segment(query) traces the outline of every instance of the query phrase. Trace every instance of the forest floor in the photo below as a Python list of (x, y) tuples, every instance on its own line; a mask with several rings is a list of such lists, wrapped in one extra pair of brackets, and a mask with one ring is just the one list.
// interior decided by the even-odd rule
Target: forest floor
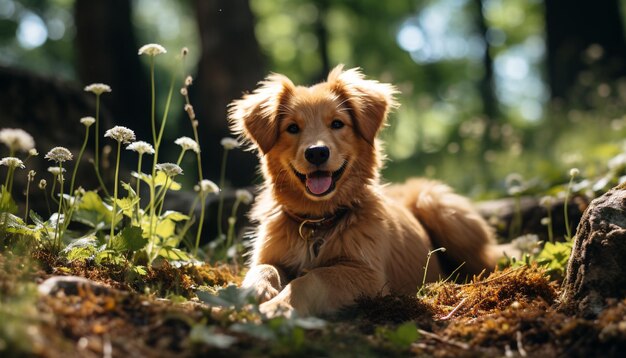
[(441, 282), (426, 286), (418, 296), (391, 296), (361, 299), (337, 316), (320, 319), (282, 318), (262, 319), (254, 304), (242, 304), (234, 286), (221, 292), (222, 305), (210, 305), (198, 299), (197, 290), (212, 292), (229, 284), (238, 284), (242, 276), (239, 268), (231, 265), (174, 267), (166, 263), (158, 268), (151, 268), (139, 278), (123, 267), (61, 262), (45, 251), (33, 251), (28, 255), (6, 251), (0, 254), (0, 321), (0, 351), (10, 356), (79, 357), (97, 357), (234, 356), (421, 356), (447, 357), (480, 356), (568, 356), (618, 356), (626, 350), (626, 301), (608, 303), (607, 308), (595, 319), (586, 319), (558, 308), (560, 280), (549, 277), (541, 267), (520, 265), (478, 277), (465, 284)]

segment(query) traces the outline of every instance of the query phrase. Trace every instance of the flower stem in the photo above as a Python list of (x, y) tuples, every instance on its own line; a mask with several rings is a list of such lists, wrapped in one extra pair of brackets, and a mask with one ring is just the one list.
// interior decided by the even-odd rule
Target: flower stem
[(218, 236), (220, 239), (223, 235), (222, 224), (222, 218), (224, 198), (224, 189), (223, 191), (225, 180), (225, 175), (226, 165), (228, 153), (228, 149), (224, 149), (224, 152), (221, 165), (220, 178), (220, 185), (219, 183), (220, 192), (218, 208), (218, 219), (217, 223), (218, 231)]
[(74, 188), (75, 180), (80, 163), (84, 152), (88, 142), (89, 134), (89, 128), (90, 127), (86, 126), (85, 138), (75, 164), (72, 176), (70, 188), (69, 192), (72, 196), (74, 192)]
[[(138, 176), (136, 179), (137, 180), (136, 187), (136, 194), (139, 199), (140, 197), (140, 190), (141, 178), (140, 178), (142, 171), (142, 161), (143, 153), (139, 153), (137, 172)], [(138, 200), (136, 208), (136, 212), (137, 220), (139, 225), (141, 224), (140, 207), (140, 200)]]
[(26, 197), (25, 208), (24, 217), (24, 221), (26, 225), (28, 224), (28, 220), (29, 204), (29, 199), (30, 187), (31, 179), (27, 180)]
[(226, 251), (232, 244), (232, 243), (234, 236), (234, 227), (236, 220), (236, 215), (240, 201), (241, 200), (236, 200), (232, 208), (231, 214), (230, 218), (233, 218), (233, 220), (229, 220), (229, 225), (226, 244)]
[(571, 176), (570, 179), (567, 189), (565, 198), (564, 203), (564, 217), (566, 232), (567, 237), (566, 238), (568, 241), (572, 239), (570, 224), (569, 225), (568, 209), (569, 199), (571, 191), (571, 188), (573, 184), (574, 176)]
[[(207, 197), (206, 193), (204, 193), (201, 189), (200, 193), (201, 205), (200, 213), (200, 217), (198, 225), (198, 229), (196, 234), (194, 252), (194, 256), (197, 256), (197, 252), (199, 247), (200, 239), (204, 221), (205, 217), (206, 197)], [(195, 201), (192, 210), (192, 212), (195, 207)]]
[(117, 210), (118, 185), (119, 166), (120, 160), (121, 145), (121, 141), (118, 141), (116, 160), (116, 165), (114, 181), (114, 190), (113, 205), (111, 223), (110, 235), (109, 242), (109, 249), (112, 242), (114, 235), (114, 231), (116, 222)]
[(60, 175), (58, 179), (60, 179), (60, 195), (58, 207), (57, 217), (57, 221), (55, 230), (54, 249), (55, 251), (60, 250), (61, 243), (60, 230), (61, 217), (63, 209), (64, 203), (63, 197), (64, 193), (64, 188), (63, 167), (62, 162), (59, 162), (59, 167)]

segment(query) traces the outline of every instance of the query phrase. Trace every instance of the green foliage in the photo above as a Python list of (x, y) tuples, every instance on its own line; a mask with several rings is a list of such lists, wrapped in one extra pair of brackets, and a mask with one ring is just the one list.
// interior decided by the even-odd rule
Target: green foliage
[(235, 285), (230, 285), (225, 288), (218, 290), (215, 294), (204, 291), (197, 291), (196, 294), (200, 300), (212, 306), (216, 306), (235, 309), (236, 310), (240, 310), (244, 308), (244, 306), (254, 303), (255, 299), (253, 290), (248, 288), (240, 288)]
[(0, 190), (0, 212), (6, 212), (14, 214), (17, 212), (18, 208), (10, 193), (6, 190), (4, 186), (2, 186)]
[(566, 241), (564, 242), (554, 242), (556, 243), (547, 242), (536, 258), (537, 264), (547, 267), (547, 272), (552, 276), (563, 277), (567, 268), (568, 261), (571, 255), (573, 245), (573, 241)]
[(409, 348), (411, 344), (418, 340), (420, 336), (415, 323), (411, 322), (406, 322), (393, 329), (382, 326), (376, 328), (376, 335), (391, 343), (391, 344), (400, 349), (404, 349)]

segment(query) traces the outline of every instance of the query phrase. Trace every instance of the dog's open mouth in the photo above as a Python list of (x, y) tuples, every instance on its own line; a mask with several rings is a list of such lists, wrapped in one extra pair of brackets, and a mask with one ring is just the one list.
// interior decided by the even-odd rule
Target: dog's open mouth
[(328, 171), (315, 171), (307, 174), (299, 173), (292, 165), (291, 167), (295, 174), (305, 186), (308, 193), (312, 195), (322, 197), (332, 192), (335, 188), (335, 184), (340, 178), (347, 166), (348, 162), (346, 160), (338, 170), (332, 172)]

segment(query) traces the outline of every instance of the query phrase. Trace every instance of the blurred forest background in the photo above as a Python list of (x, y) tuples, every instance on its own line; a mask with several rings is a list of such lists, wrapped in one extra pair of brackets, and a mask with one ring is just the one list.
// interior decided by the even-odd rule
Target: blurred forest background
[[(77, 121), (82, 116), (93, 115), (91, 97), (82, 93), (82, 86), (94, 82), (108, 83), (114, 91), (103, 97), (107, 122), (128, 126), (143, 140), (149, 139), (149, 73), (146, 59), (137, 56), (137, 48), (146, 43), (161, 43), (169, 52), (156, 60), (161, 108), (172, 72), (182, 80), (187, 72), (195, 77), (190, 95), (199, 119), (206, 175), (214, 180), (218, 175), (221, 155), (219, 140), (228, 135), (225, 110), (229, 102), (252, 88), (270, 71), (286, 74), (299, 84), (312, 84), (324, 78), (329, 69), (340, 63), (362, 67), (367, 76), (399, 86), (401, 108), (394, 113), (384, 134), (389, 159), (385, 171), (386, 179), (397, 182), (409, 176), (422, 175), (442, 179), (463, 192), (484, 198), (504, 193), (506, 176), (517, 172), (539, 191), (568, 179), (567, 169), (579, 166), (584, 176), (600, 176), (606, 169), (608, 160), (624, 151), (626, 86), (625, 0), (584, 1), (580, 0), (337, 0), (0, 0), (0, 126), (17, 126), (32, 132), (42, 153), (54, 145), (79, 145), (83, 130)], [(240, 151), (231, 158), (227, 176), (232, 185), (241, 186), (257, 181), (255, 156)], [(170, 143), (179, 136), (192, 134), (181, 97), (176, 95), (166, 140)], [(175, 56), (184, 45), (191, 50), (183, 71), (176, 63)], [(50, 139), (47, 148), (42, 136)]]

